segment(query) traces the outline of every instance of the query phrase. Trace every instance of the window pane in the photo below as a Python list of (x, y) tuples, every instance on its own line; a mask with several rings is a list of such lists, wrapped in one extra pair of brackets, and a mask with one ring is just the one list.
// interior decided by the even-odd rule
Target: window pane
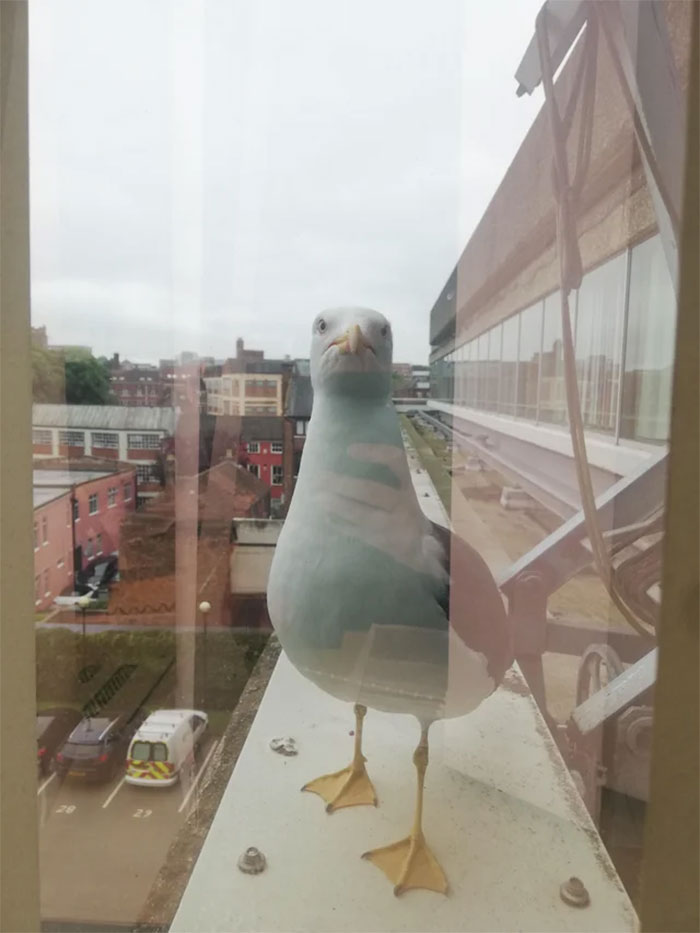
[(544, 303), (544, 321), (540, 377), (539, 420), (562, 424), (567, 422), (567, 415), (564, 375), (561, 318), (561, 303), (560, 292), (547, 296)]
[(503, 333), (500, 392), (499, 401), (499, 411), (508, 415), (514, 415), (516, 411), (517, 369), (518, 363), (518, 340), (520, 315), (515, 315), (503, 323)]
[(488, 359), (485, 370), (486, 388), (486, 406), (487, 410), (494, 411), (498, 409), (500, 370), (501, 346), (501, 341), (502, 329), (500, 325), (491, 330), (488, 334)]
[(622, 405), (621, 434), (625, 437), (646, 441), (662, 441), (668, 439), (675, 335), (676, 299), (660, 239), (656, 236), (632, 248), (629, 305), (625, 354), (625, 369)]
[(475, 407), (484, 410), (487, 406), (488, 382), (488, 333), (484, 333), (477, 339), (477, 358), (478, 362), (476, 366), (476, 390)]
[(615, 428), (619, 395), (622, 328), (626, 271), (626, 254), (622, 254), (585, 275), (578, 296), (576, 328), (576, 358), (581, 408), (585, 427), (612, 432)]
[(539, 371), (542, 340), (542, 303), (538, 304), (522, 312), (520, 325), (517, 408), (517, 415), (533, 420), (537, 419), (537, 406)]

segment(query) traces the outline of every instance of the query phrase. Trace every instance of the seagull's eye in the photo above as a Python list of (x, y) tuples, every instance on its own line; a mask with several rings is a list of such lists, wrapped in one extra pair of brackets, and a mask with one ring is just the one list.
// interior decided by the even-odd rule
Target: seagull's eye
[(388, 335), (389, 331), (389, 326), (387, 325), (383, 325), (380, 331), (380, 333), (382, 337), (386, 337)]
[(327, 329), (327, 322), (322, 318), (317, 321), (317, 329), (319, 333), (324, 333)]

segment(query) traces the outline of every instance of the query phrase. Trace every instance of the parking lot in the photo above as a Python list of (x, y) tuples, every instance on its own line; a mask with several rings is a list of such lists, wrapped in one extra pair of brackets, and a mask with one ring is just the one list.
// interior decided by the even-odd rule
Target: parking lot
[(217, 736), (209, 735), (203, 740), (190, 770), (173, 787), (136, 787), (126, 783), (122, 772), (110, 783), (86, 783), (77, 778), (61, 779), (56, 772), (39, 782), (37, 793), (40, 829), (41, 913), (44, 920), (108, 924), (135, 924), (153, 883), (165, 860), (169, 847), (192, 808), (196, 805), (204, 774), (218, 743)]

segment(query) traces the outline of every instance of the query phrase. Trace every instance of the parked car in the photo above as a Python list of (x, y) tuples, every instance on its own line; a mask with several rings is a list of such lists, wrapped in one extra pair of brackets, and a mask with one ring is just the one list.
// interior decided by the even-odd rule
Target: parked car
[(136, 721), (129, 722), (124, 714), (112, 717), (85, 717), (72, 731), (55, 756), (56, 769), (61, 776), (78, 777), (90, 780), (111, 780), (124, 765), (126, 752), (137, 724)]
[(196, 749), (208, 727), (208, 715), (202, 711), (187, 709), (157, 710), (148, 716), (134, 735), (127, 758), (126, 782), (135, 785), (158, 787), (166, 787), (174, 784), (180, 779), (183, 768), (193, 763)]
[(97, 587), (84, 584), (77, 584), (75, 591), (68, 595), (58, 596), (54, 598), (54, 605), (58, 606), (78, 608), (80, 601), (83, 597), (87, 597), (93, 605), (97, 600), (99, 595)]
[(111, 556), (97, 560), (88, 564), (86, 568), (79, 572), (78, 577), (78, 584), (77, 588), (84, 586), (97, 590), (106, 588), (118, 576), (118, 558), (115, 554)]
[(50, 770), (51, 764), (58, 749), (82, 718), (82, 714), (77, 710), (69, 708), (51, 708), (40, 711), (37, 715), (36, 720), (37, 754), (39, 775), (46, 775)]

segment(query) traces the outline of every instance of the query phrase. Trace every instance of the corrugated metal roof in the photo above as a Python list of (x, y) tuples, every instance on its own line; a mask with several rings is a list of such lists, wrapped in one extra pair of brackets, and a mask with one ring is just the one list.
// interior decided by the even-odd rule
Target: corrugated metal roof
[(158, 430), (173, 434), (175, 429), (176, 413), (172, 407), (144, 407), (85, 405), (67, 405), (38, 403), (33, 405), (33, 426), (38, 427), (79, 428), (98, 430)]

